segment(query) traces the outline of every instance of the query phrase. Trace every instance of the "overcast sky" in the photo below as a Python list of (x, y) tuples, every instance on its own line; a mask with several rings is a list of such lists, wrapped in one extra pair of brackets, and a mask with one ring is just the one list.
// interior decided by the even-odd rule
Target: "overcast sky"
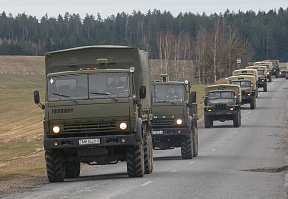
[(228, 9), (231, 11), (238, 12), (238, 10), (245, 12), (249, 10), (253, 10), (257, 13), (259, 10), (267, 12), (272, 9), (278, 10), (281, 7), (286, 10), (288, 6), (288, 0), (44, 0), (0, 0), (0, 12), (4, 11), (8, 15), (10, 12), (14, 17), (19, 13), (26, 13), (27, 15), (36, 16), (37, 19), (41, 19), (47, 12), (48, 17), (57, 17), (60, 13), (63, 17), (66, 12), (79, 14), (83, 20), (87, 14), (96, 16), (99, 12), (103, 20), (104, 19), (112, 15), (123, 12), (130, 14), (135, 10), (139, 10), (143, 13), (146, 14), (149, 9), (152, 11), (155, 9), (159, 10), (163, 13), (165, 10), (171, 12), (175, 17), (180, 13), (190, 12), (196, 14), (202, 14), (204, 11), (208, 16), (212, 13), (223, 13)]

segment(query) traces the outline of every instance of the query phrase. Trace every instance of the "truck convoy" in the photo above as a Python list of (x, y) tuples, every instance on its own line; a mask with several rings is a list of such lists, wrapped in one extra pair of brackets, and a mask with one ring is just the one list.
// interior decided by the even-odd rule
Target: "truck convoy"
[(183, 159), (190, 159), (198, 155), (198, 142), (197, 119), (197, 113), (196, 92), (190, 92), (191, 87), (189, 81), (182, 82), (168, 81), (168, 75), (162, 75), (163, 79), (162, 81), (152, 81), (152, 91), (153, 101), (152, 110), (153, 114), (152, 133), (153, 147), (158, 148), (163, 150), (176, 147), (181, 147), (181, 155)]
[(233, 120), (233, 126), (238, 128), (241, 124), (241, 112), (240, 108), (241, 104), (241, 89), (239, 85), (227, 84), (219, 84), (215, 85), (212, 85), (205, 88), (204, 111), (204, 122), (205, 128), (209, 128), (213, 126), (213, 121), (219, 121), (223, 122), (227, 120)]
[(67, 178), (75, 178), (79, 176), (80, 170), (80, 162), (95, 165), (115, 164), (119, 161), (127, 161), (127, 172), (129, 177), (140, 177), (153, 171), (153, 153), (151, 131), (151, 122), (153, 118), (151, 106), (152, 100), (151, 91), (150, 68), (147, 53), (137, 48), (122, 46), (88, 46), (56, 51), (46, 53), (45, 58), (46, 80), (45, 105), (40, 103), (39, 91), (34, 91), (34, 102), (45, 110), (44, 129), (44, 144), (47, 175), (50, 182), (60, 182)]
[(241, 104), (250, 104), (250, 108), (253, 109), (257, 108), (256, 107), (256, 95), (257, 85), (255, 77), (251, 75), (243, 75), (239, 76), (230, 76), (228, 79), (230, 84), (240, 85), (242, 94), (242, 99)]

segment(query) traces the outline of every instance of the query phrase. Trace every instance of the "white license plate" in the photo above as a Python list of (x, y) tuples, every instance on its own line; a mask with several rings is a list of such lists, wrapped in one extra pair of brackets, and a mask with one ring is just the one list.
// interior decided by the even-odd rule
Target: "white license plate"
[(152, 134), (163, 134), (163, 131), (152, 131)]
[(83, 140), (79, 140), (79, 145), (94, 144), (100, 144), (100, 139), (81, 139)]

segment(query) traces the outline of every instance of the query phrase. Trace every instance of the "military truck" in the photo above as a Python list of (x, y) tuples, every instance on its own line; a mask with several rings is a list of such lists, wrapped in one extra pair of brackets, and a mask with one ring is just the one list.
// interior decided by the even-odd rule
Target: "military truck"
[(216, 85), (212, 85), (205, 88), (204, 111), (204, 122), (205, 128), (209, 128), (213, 126), (213, 121), (219, 121), (223, 122), (227, 120), (233, 120), (233, 126), (238, 128), (241, 124), (241, 110), (240, 110), (242, 98), (241, 95), (241, 89), (239, 85), (225, 84), (218, 84)]
[(153, 101), (152, 110), (153, 114), (152, 133), (153, 147), (163, 150), (181, 146), (181, 155), (183, 159), (189, 159), (198, 156), (198, 138), (197, 117), (197, 113), (196, 92), (190, 92), (191, 88), (189, 81), (180, 82), (172, 81), (168, 81), (167, 75), (162, 75), (162, 81), (152, 81), (152, 91)]
[(279, 60), (263, 60), (266, 61), (272, 62), (272, 75), (274, 75), (277, 79), (279, 77), (280, 65), (280, 64)]
[(238, 85), (241, 87), (242, 97), (241, 105), (249, 103), (251, 109), (255, 109), (256, 107), (256, 95), (257, 85), (255, 77), (251, 75), (243, 75), (241, 76), (230, 76), (228, 79), (231, 85), (232, 84)]
[(284, 77), (285, 79), (287, 71), (287, 66), (286, 65), (284, 66), (280, 66), (279, 77)]
[(246, 69), (253, 69), (257, 70), (258, 76), (258, 87), (262, 87), (264, 92), (267, 92), (267, 78), (266, 73), (267, 75), (266, 67), (264, 66), (247, 66)]
[(256, 80), (256, 98), (258, 98), (258, 74), (257, 70), (253, 69), (240, 69), (238, 70), (234, 70), (232, 73), (233, 76), (240, 76), (245, 75), (245, 76), (247, 75), (254, 76)]
[(34, 91), (34, 102), (45, 110), (44, 129), (44, 144), (47, 174), (50, 182), (60, 182), (67, 178), (75, 178), (79, 176), (80, 170), (80, 162), (95, 165), (115, 164), (119, 161), (127, 161), (127, 172), (129, 177), (141, 177), (146, 173), (151, 173), (153, 169), (153, 153), (151, 132), (152, 110), (151, 106), (152, 100), (151, 90), (150, 69), (147, 53), (139, 49), (125, 46), (88, 46), (55, 51), (46, 53), (45, 57), (46, 79), (46, 89), (45, 104), (41, 104), (38, 91)]
[(269, 82), (272, 82), (272, 64), (273, 66), (272, 62), (264, 61), (259, 61), (261, 62), (256, 62), (255, 61), (254, 66), (265, 66), (266, 68), (266, 72), (267, 70), (266, 74), (266, 78), (269, 79)]

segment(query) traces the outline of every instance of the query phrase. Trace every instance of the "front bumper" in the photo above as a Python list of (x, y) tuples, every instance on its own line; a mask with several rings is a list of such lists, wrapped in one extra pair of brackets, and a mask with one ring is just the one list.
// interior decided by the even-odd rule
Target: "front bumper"
[[(54, 149), (62, 149), (83, 148), (89, 147), (106, 146), (118, 146), (135, 145), (139, 143), (136, 139), (136, 135), (135, 134), (127, 135), (116, 135), (102, 136), (84, 137), (80, 137), (60, 138), (48, 138), (44, 133), (44, 148), (45, 150)], [(100, 142), (98, 144), (98, 142), (94, 144), (80, 144), (80, 140), (96, 140)], [(54, 144), (57, 142), (57, 145)], [(122, 141), (125, 140), (125, 142)]]

